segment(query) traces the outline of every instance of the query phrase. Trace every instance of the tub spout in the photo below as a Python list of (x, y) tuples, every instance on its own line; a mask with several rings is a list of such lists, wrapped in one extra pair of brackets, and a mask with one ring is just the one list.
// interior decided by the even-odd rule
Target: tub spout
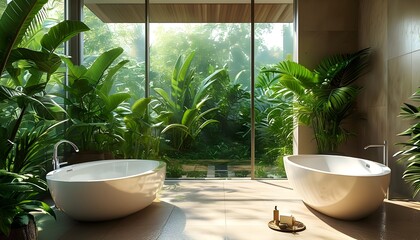
[(59, 169), (62, 164), (66, 164), (67, 162), (60, 163), (59, 161), (58, 154), (58, 148), (61, 143), (68, 143), (74, 148), (75, 152), (79, 152), (79, 150), (77, 146), (74, 143), (67, 140), (61, 140), (55, 144), (54, 147), (53, 157), (52, 162), (53, 168), (54, 170)]

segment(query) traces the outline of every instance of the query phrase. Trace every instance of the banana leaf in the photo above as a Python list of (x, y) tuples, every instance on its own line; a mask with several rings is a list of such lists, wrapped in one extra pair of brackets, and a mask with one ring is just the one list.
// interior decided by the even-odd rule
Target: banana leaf
[(11, 52), (21, 41), (32, 21), (35, 17), (39, 11), (49, 0), (14, 0), (8, 4), (0, 19), (0, 74), (3, 73), (9, 58)]
[(52, 27), (47, 34), (45, 34), (41, 40), (42, 50), (51, 53), (55, 52), (55, 49), (65, 42), (69, 40), (73, 37), (82, 32), (90, 30), (88, 26), (81, 22), (77, 21), (65, 20)]
[(116, 59), (123, 53), (123, 49), (119, 47), (118, 47), (105, 52), (100, 55), (94, 62), (84, 75), (88, 79), (91, 84), (98, 84), (105, 72), (115, 60)]

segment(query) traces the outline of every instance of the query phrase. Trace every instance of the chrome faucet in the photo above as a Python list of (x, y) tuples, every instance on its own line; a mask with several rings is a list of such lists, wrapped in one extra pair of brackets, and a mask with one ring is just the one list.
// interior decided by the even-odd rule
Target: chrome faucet
[[(365, 149), (365, 150), (369, 148), (376, 148), (380, 147), (383, 148), (383, 164), (388, 167), (388, 147), (387, 142), (385, 139), (383, 144), (369, 145), (363, 148)], [(389, 186), (386, 191), (386, 196), (385, 194), (386, 199), (390, 200), (389, 188)]]
[(388, 166), (388, 145), (386, 140), (385, 139), (383, 144), (369, 145), (363, 148), (365, 149), (365, 150), (369, 148), (379, 148), (379, 147), (383, 148), (383, 164), (386, 166)]
[(52, 162), (53, 168), (54, 170), (59, 169), (62, 164), (67, 164), (67, 162), (60, 163), (59, 161), (58, 154), (58, 148), (61, 143), (68, 143), (74, 148), (75, 152), (79, 152), (79, 150), (77, 146), (73, 143), (67, 140), (61, 140), (55, 144), (54, 147), (53, 157)]

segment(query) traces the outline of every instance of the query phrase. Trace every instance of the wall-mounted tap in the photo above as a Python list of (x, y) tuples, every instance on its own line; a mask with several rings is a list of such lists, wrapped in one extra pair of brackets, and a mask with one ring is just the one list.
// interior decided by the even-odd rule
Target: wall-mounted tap
[(386, 166), (388, 166), (388, 147), (387, 142), (385, 139), (383, 144), (379, 144), (369, 145), (364, 147), (365, 150), (369, 148), (383, 148), (383, 164)]
[(54, 170), (59, 169), (62, 164), (67, 164), (67, 162), (60, 163), (59, 161), (58, 154), (58, 148), (61, 143), (68, 143), (74, 148), (75, 152), (79, 152), (79, 150), (77, 146), (73, 143), (67, 140), (61, 140), (55, 144), (54, 147), (53, 157), (52, 162), (53, 168)]

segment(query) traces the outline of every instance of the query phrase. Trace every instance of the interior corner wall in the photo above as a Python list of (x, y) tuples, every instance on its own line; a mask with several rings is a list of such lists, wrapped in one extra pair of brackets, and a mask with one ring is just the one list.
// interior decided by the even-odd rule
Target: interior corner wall
[[(391, 177), (390, 194), (391, 198), (409, 198), (413, 190), (401, 179), (404, 168), (393, 155), (400, 149), (397, 143), (407, 140), (396, 135), (410, 126), (408, 121), (398, 117), (402, 104), (409, 101), (409, 98), (420, 86), (420, 0), (371, 0), (367, 1), (343, 0), (296, 0), (297, 8), (297, 41), (298, 45), (297, 61), (311, 69), (324, 57), (336, 53), (352, 52), (363, 48), (370, 47), (372, 51), (370, 68), (368, 73), (358, 81), (358, 85), (363, 87), (358, 99), (355, 113), (350, 120), (348, 124), (356, 134), (340, 151), (344, 155), (356, 156), (382, 163), (383, 158), (381, 149), (371, 149), (363, 150), (365, 146), (372, 144), (381, 144), (386, 140), (389, 147), (388, 158), (390, 167), (392, 171)], [(298, 127), (295, 133), (296, 138), (294, 154), (315, 153), (316, 149), (312, 131), (306, 127)]]
[[(388, 89), (388, 83), (387, 58), (388, 54), (387, 47), (388, 43), (387, 38), (387, 0), (372, 0), (368, 1), (360, 1), (359, 40), (359, 44), (360, 48), (371, 47), (371, 57), (370, 68), (368, 72), (357, 84), (363, 87), (360, 95), (358, 99), (358, 109), (360, 117), (359, 124), (359, 135), (358, 133), (359, 143), (357, 148), (361, 150), (357, 156), (367, 159), (382, 162), (382, 149), (371, 149), (363, 150), (364, 146), (372, 144), (381, 144), (385, 140), (389, 141), (388, 136), (388, 101), (387, 97)], [(390, 146), (393, 144), (388, 142)]]
[[(333, 54), (353, 52), (358, 49), (358, 19), (359, 5), (358, 1), (352, 0), (294, 0), (297, 5), (297, 45), (297, 61), (312, 70), (319, 62), (322, 59)], [(301, 154), (316, 153), (316, 145), (312, 131), (309, 127), (299, 126), (294, 135), (297, 140), (294, 149), (294, 153)], [(353, 141), (349, 141), (348, 145), (345, 148), (338, 150), (344, 153), (353, 149)]]
[[(408, 128), (411, 124), (406, 120), (398, 117), (402, 104), (409, 101), (409, 97), (415, 92), (420, 85), (420, 38), (420, 0), (370, 0), (368, 1), (360, 1), (360, 21), (359, 42), (360, 46), (371, 46), (373, 51), (372, 68), (364, 82), (363, 94), (360, 99), (360, 112), (364, 117), (364, 122), (360, 125), (361, 137), (360, 145), (376, 144), (387, 140), (389, 148), (388, 158), (390, 167), (392, 172), (390, 193), (392, 198), (410, 198), (412, 191), (402, 179), (403, 165), (397, 162), (398, 157), (393, 156), (400, 148), (397, 143), (406, 141), (406, 138), (398, 137), (397, 134)], [(382, 162), (382, 154), (378, 151), (363, 151), (360, 155), (365, 158)]]

